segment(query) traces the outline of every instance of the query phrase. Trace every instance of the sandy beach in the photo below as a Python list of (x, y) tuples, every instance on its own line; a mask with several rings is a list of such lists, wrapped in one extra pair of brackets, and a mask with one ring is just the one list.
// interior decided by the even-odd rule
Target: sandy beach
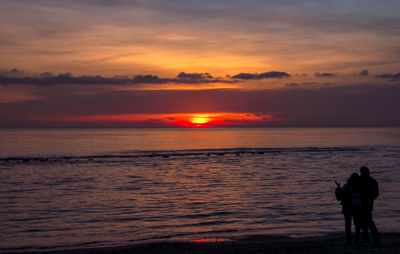
[(95, 253), (109, 254), (114, 253), (122, 254), (133, 253), (137, 254), (142, 253), (173, 254), (186, 253), (239, 253), (400, 253), (400, 233), (382, 233), (382, 241), (380, 245), (376, 245), (373, 243), (362, 243), (355, 245), (343, 245), (344, 238), (342, 232), (323, 236), (292, 237), (282, 236), (258, 235), (228, 239), (201, 239), (194, 241), (169, 241), (152, 243), (138, 244), (126, 246), (97, 248), (74, 249), (51, 251), (28, 252), (24, 251), (24, 253), (44, 253), (53, 254), (76, 253), (82, 254)]

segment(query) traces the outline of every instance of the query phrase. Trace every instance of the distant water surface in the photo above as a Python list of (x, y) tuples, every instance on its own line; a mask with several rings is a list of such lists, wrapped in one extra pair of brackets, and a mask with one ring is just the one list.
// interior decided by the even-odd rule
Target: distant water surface
[(267, 128), (242, 128), (228, 129), (223, 129), (23, 129), (19, 130), (11, 129), (0, 130), (0, 157), (31, 156), (74, 156), (115, 153), (130, 151), (158, 151), (194, 149), (256, 148), (282, 148), (305, 147), (339, 147), (362, 146), (400, 146), (400, 128), (394, 128)]
[(253, 234), (283, 234), (288, 235), (329, 233), (343, 230), (343, 220), (338, 202), (334, 198), (334, 178), (343, 184), (350, 174), (357, 171), (361, 165), (370, 166), (373, 176), (380, 182), (381, 194), (377, 201), (374, 214), (379, 228), (383, 231), (397, 231), (400, 227), (400, 129), (390, 128), (294, 129), (51, 129), (29, 130), (0, 130), (0, 250), (23, 252), (24, 250), (61, 249), (96, 246), (122, 245), (162, 239), (198, 239), (210, 237), (225, 237)]

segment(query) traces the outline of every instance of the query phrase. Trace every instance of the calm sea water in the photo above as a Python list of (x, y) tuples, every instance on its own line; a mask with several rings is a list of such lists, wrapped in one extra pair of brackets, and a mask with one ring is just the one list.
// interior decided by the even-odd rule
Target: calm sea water
[(361, 165), (368, 165), (380, 185), (381, 194), (376, 203), (374, 214), (380, 231), (397, 231), (400, 227), (400, 129), (348, 129), (110, 129), (0, 130), (0, 251), (17, 251), (45, 249), (61, 249), (129, 244), (146, 241), (227, 237), (255, 234), (282, 234), (289, 235), (318, 234), (343, 231), (343, 219), (340, 213), (340, 206), (334, 197), (335, 179), (344, 183), (350, 174), (357, 171)]

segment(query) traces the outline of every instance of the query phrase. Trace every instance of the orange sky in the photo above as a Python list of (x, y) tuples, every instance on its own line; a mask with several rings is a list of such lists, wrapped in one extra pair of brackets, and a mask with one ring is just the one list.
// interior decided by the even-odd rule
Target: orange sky
[[(390, 125), (397, 124), (396, 100), (392, 96), (400, 82), (400, 29), (399, 1), (363, 1), (359, 0), (339, 1), (255, 1), (167, 1), (163, 0), (137, 1), (26, 1), (5, 0), (0, 3), (0, 23), (0, 127), (92, 126), (170, 127), (263, 126), (271, 124), (295, 126)], [(201, 123), (195, 119), (195, 114), (208, 114), (211, 120)], [(367, 106), (363, 99), (367, 94), (374, 97)], [(269, 116), (261, 119), (257, 116)]]
[(38, 73), (45, 72), (61, 73), (69, 72), (79, 75), (101, 75), (105, 76), (149, 74), (171, 77), (182, 71), (189, 72), (209, 72), (216, 76), (245, 72), (256, 73), (274, 70), (296, 73), (333, 72), (350, 73), (372, 68), (375, 72), (391, 72), (399, 70), (398, 51), (399, 35), (395, 25), (399, 18), (398, 10), (399, 4), (393, 1), (371, 1), (367, 3), (353, 0), (344, 4), (339, 1), (315, 3), (293, 1), (271, 2), (249, 1), (245, 3), (234, 0), (227, 4), (222, 1), (185, 2), (159, 1), (114, 2), (108, 5), (97, 1), (86, 1), (82, 3), (75, 1), (13, 1), (7, 0), (0, 3), (0, 8), (7, 11), (0, 14), (0, 32), (3, 39), (0, 45), (2, 56), (0, 67), (7, 69), (16, 68)]

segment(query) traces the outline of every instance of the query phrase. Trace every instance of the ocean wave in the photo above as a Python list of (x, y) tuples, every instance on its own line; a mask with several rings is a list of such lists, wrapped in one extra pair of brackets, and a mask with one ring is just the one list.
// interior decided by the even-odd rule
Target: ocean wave
[(10, 163), (14, 162), (23, 163), (39, 163), (72, 162), (87, 162), (103, 160), (112, 161), (113, 159), (118, 160), (124, 159), (145, 158), (152, 158), (157, 157), (167, 159), (172, 157), (176, 158), (190, 156), (216, 156), (233, 155), (237, 156), (246, 155), (256, 155), (280, 153), (321, 153), (344, 152), (371, 151), (376, 150), (378, 147), (305, 147), (303, 148), (239, 148), (217, 149), (204, 149), (182, 150), (172, 150), (150, 151), (125, 151), (114, 153), (95, 155), (73, 156), (61, 156), (25, 157), (10, 157), (0, 158), (0, 163)]

